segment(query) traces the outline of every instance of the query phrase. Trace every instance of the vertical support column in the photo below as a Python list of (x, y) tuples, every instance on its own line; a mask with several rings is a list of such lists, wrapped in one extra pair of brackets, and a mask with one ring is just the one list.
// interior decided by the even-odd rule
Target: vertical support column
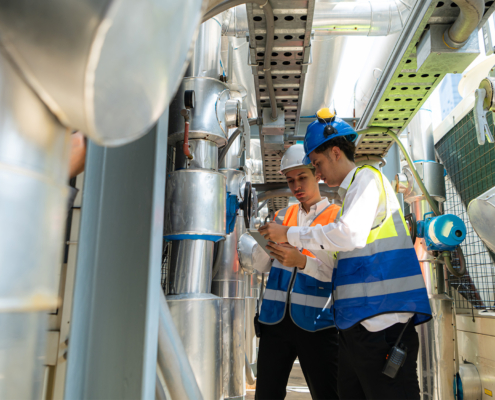
[(118, 399), (154, 398), (157, 355), (159, 289), (165, 193), (168, 109), (148, 134), (133, 143), (117, 148), (104, 148), (91, 143), (88, 149), (85, 177), (79, 249), (78, 253), (72, 324), (69, 340), (67, 378), (65, 396), (69, 398)]

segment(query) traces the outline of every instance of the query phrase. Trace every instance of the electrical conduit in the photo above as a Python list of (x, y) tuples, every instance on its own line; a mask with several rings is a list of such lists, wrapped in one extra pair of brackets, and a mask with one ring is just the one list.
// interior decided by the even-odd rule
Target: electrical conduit
[[(423, 182), (415, 168), (413, 163), (402, 143), (394, 132), (389, 129), (380, 127), (373, 127), (357, 132), (360, 135), (370, 133), (386, 133), (395, 141), (401, 150), (405, 158), (416, 181), (432, 210), (436, 216), (441, 215), (441, 214), (435, 202), (428, 192)], [(445, 264), (451, 274), (457, 277), (463, 276), (466, 272), (466, 267), (465, 260), (461, 246), (457, 246), (457, 250), (460, 261), (460, 267), (459, 271), (455, 270), (452, 265), (449, 252), (443, 252), (442, 257), (444, 258)]]

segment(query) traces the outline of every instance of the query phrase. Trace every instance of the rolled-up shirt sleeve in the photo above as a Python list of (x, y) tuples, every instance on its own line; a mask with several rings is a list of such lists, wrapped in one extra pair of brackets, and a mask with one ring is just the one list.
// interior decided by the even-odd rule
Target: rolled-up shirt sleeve
[(357, 248), (362, 248), (366, 245), (367, 239), (372, 228), (375, 220), (379, 203), (380, 193), (380, 188), (373, 172), (365, 169), (355, 176), (354, 181), (347, 191), (345, 198), (343, 214), (338, 221), (324, 226), (320, 225), (313, 227), (292, 227), (287, 231), (288, 242), (295, 247), (311, 250), (324, 250), (333, 252), (338, 251), (351, 251)]

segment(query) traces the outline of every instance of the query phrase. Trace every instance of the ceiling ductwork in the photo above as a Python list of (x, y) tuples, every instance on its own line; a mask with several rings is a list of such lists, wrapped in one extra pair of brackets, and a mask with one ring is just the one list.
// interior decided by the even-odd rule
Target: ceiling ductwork
[(348, 36), (352, 35), (365, 36), (386, 36), (401, 31), (410, 14), (412, 8), (414, 4), (414, 0), (377, 2), (346, 2), (334, 3), (320, 2), (316, 4), (313, 25), (315, 35), (327, 35)]

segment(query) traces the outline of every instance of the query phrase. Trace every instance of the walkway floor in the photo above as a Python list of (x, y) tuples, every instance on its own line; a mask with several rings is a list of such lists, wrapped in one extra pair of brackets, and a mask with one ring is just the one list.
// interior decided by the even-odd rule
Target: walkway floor
[[(311, 396), (308, 388), (298, 360), (296, 360), (293, 367), (289, 380), (287, 388), (287, 393), (286, 400), (311, 400)], [(255, 391), (248, 389), (246, 393), (246, 400), (254, 400), (254, 395)]]

